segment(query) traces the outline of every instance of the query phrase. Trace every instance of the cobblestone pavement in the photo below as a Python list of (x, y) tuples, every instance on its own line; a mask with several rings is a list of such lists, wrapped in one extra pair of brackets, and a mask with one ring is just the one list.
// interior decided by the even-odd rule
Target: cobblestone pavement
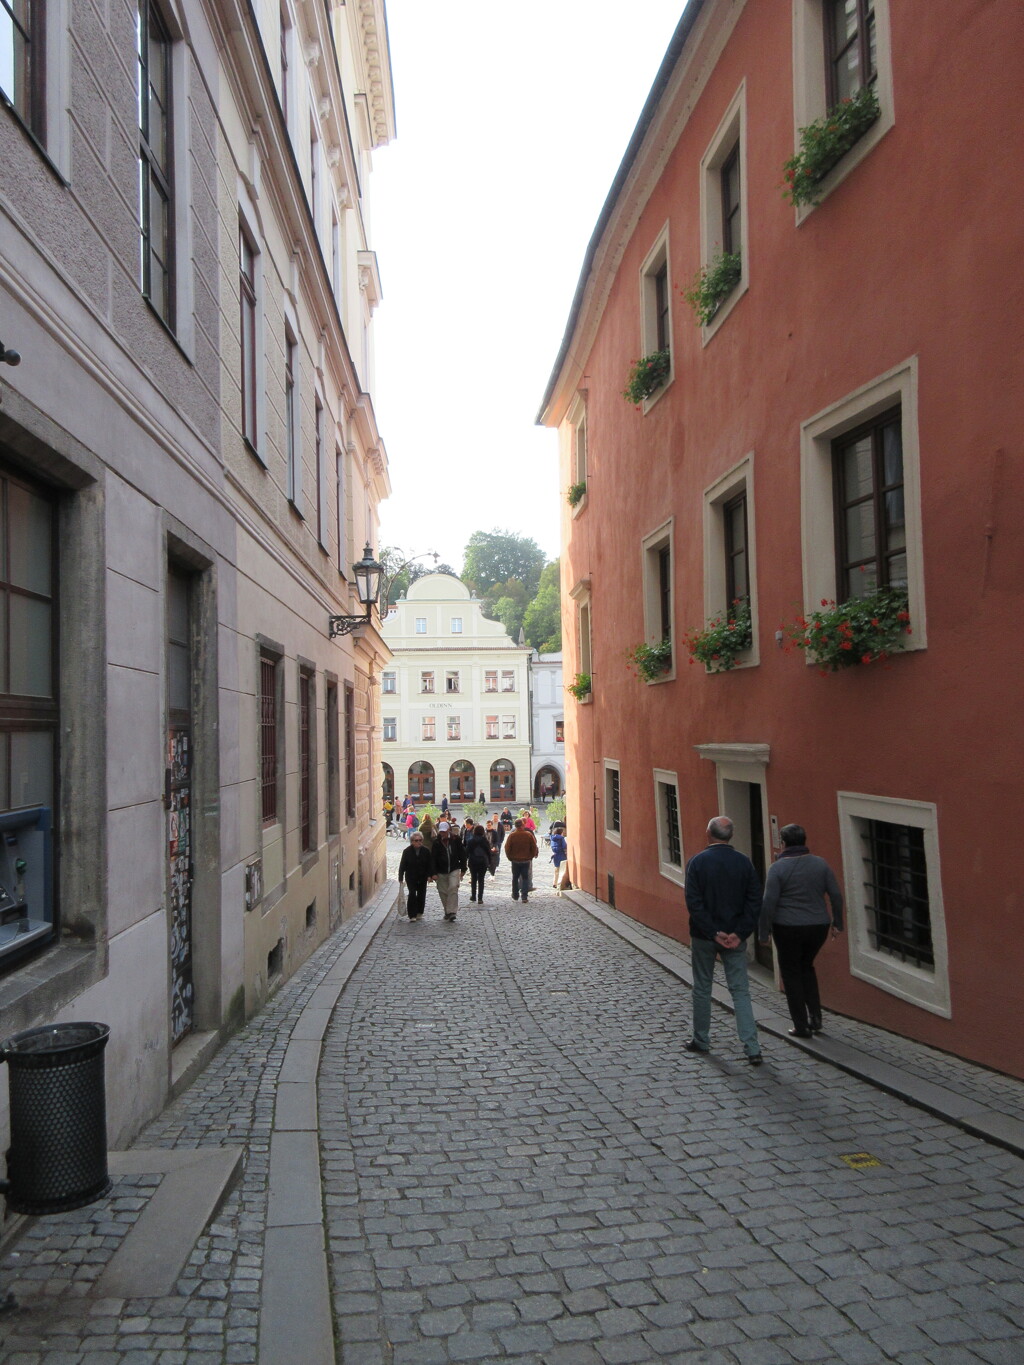
[[(576, 1365), (668, 1361), (712, 1363), (816, 1361), (1018, 1365), (1024, 1360), (1024, 1162), (772, 1039), (760, 1072), (745, 1065), (729, 1013), (715, 1009), (712, 1057), (682, 1053), (689, 1030), (689, 994), (678, 981), (568, 900), (538, 889), (526, 908), (512, 904), (506, 864), (476, 909), (465, 888), (457, 924), (444, 924), (432, 890), (422, 924), (390, 916), (344, 990), (326, 1038), (319, 1084), (321, 1151), (334, 1306), (342, 1365), (426, 1365), (462, 1361)], [(243, 1146), (247, 1156), (243, 1180), (199, 1241), (172, 1297), (101, 1301), (93, 1286), (158, 1178), (119, 1179), (110, 1199), (82, 1211), (36, 1221), (0, 1265), (0, 1291), (15, 1290), (23, 1309), (0, 1321), (2, 1365), (249, 1365), (257, 1359), (271, 1126), (283, 1058), (300, 1012), (360, 929), (365, 912), (344, 926), (139, 1139), (142, 1147)], [(893, 1039), (899, 1062), (934, 1068), (926, 1050)], [(993, 1077), (993, 1094), (1020, 1099), (1017, 1083)], [(842, 1158), (860, 1152), (882, 1164), (853, 1169)], [(963, 1084), (985, 1085), (985, 1074), (963, 1065)], [(551, 876), (543, 858), (536, 869), (539, 889)]]
[[(784, 1045), (773, 1044), (759, 1072), (745, 1065), (729, 1014), (716, 1010), (712, 1057), (696, 1059), (680, 1049), (689, 1032), (688, 994), (664, 972), (565, 899), (538, 892), (524, 910), (491, 881), (483, 911), (464, 903), (456, 925), (444, 924), (433, 892), (422, 924), (390, 918), (348, 984), (328, 1033), (320, 1076), (320, 1122), (334, 1298), (344, 1365), (432, 1365), (456, 1361), (607, 1365), (623, 1362), (899, 1362), (904, 1365), (1024, 1361), (1022, 1162)], [(842, 1158), (865, 1153), (879, 1164), (853, 1169)]]

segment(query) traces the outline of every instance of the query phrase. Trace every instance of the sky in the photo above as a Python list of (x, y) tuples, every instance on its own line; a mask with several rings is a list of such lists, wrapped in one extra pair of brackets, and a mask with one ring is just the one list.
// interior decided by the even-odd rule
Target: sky
[(491, 0), (450, 0), (442, 7), (423, 0), (387, 0), (398, 139), (373, 155), (371, 244), (377, 253), (384, 299), (375, 314), (376, 416), (389, 460), (392, 496), (381, 508), (381, 546), (399, 546), (410, 556), (434, 550), (458, 572), (466, 542), (474, 531), (508, 530), (534, 539), (551, 559), (558, 555), (560, 496), (556, 432), (534, 424), (557, 353), (591, 233), (686, 0), (524, 0), (512, 6)]

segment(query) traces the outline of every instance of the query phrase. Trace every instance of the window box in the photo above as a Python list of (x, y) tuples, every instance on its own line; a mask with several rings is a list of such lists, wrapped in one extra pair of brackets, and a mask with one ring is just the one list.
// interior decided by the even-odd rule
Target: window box
[(567, 493), (567, 500), (571, 508), (576, 508), (586, 496), (587, 488), (586, 480), (582, 480), (571, 485), (570, 486)]
[(736, 664), (739, 655), (752, 647), (752, 625), (749, 598), (736, 601), (724, 612), (709, 622), (704, 629), (690, 632), (684, 636), (684, 643), (690, 654), (692, 662), (702, 662), (710, 672), (729, 672)]
[(648, 682), (658, 679), (671, 669), (673, 656), (671, 637), (667, 637), (654, 644), (642, 643), (630, 651), (627, 657), (635, 667), (638, 675)]
[(628, 402), (639, 406), (664, 384), (671, 370), (671, 352), (667, 348), (652, 353), (634, 362), (622, 395)]
[(883, 588), (864, 596), (839, 604), (822, 599), (822, 609), (800, 617), (788, 633), (792, 645), (806, 653), (808, 661), (815, 664), (823, 676), (851, 667), (884, 660), (904, 648), (904, 639), (912, 633), (906, 590), (898, 588)]
[(818, 185), (879, 118), (881, 112), (878, 98), (872, 86), (863, 86), (851, 97), (842, 100), (823, 117), (800, 129), (800, 149), (784, 166), (783, 195), (795, 206), (818, 203)]
[(577, 673), (572, 683), (568, 684), (567, 689), (580, 703), (590, 699), (592, 688), (591, 674)]
[(742, 278), (742, 257), (740, 252), (720, 251), (711, 262), (700, 270), (684, 293), (684, 298), (693, 310), (698, 323), (703, 326), (708, 326), (724, 301), (728, 298)]

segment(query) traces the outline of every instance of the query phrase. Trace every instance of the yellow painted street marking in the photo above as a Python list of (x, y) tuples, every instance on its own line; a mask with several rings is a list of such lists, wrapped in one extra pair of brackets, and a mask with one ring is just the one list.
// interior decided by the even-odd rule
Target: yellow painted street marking
[(841, 1159), (852, 1169), (857, 1170), (873, 1167), (877, 1167), (882, 1165), (880, 1160), (868, 1153), (862, 1152), (841, 1155)]

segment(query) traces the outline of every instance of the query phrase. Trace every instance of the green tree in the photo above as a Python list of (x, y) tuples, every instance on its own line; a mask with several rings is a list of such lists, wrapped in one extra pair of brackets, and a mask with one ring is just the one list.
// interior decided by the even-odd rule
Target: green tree
[(559, 561), (557, 559), (546, 565), (541, 575), (537, 594), (527, 606), (523, 616), (523, 627), (527, 643), (541, 653), (558, 652), (561, 648), (561, 617)]
[(511, 532), (496, 529), (490, 532), (478, 531), (471, 535), (465, 549), (461, 578), (483, 597), (490, 596), (490, 589), (514, 579), (522, 583), (527, 601), (536, 594), (545, 559), (544, 553), (534, 540)]
[(417, 557), (411, 562), (407, 562), (408, 557), (402, 547), (388, 546), (380, 551), (379, 561), (384, 567), (384, 581), (388, 589), (388, 605), (394, 604), (401, 597), (407, 594), (409, 586), (420, 578), (430, 573), (447, 573), (457, 577), (456, 571), (445, 562), (429, 562), (433, 552)]

